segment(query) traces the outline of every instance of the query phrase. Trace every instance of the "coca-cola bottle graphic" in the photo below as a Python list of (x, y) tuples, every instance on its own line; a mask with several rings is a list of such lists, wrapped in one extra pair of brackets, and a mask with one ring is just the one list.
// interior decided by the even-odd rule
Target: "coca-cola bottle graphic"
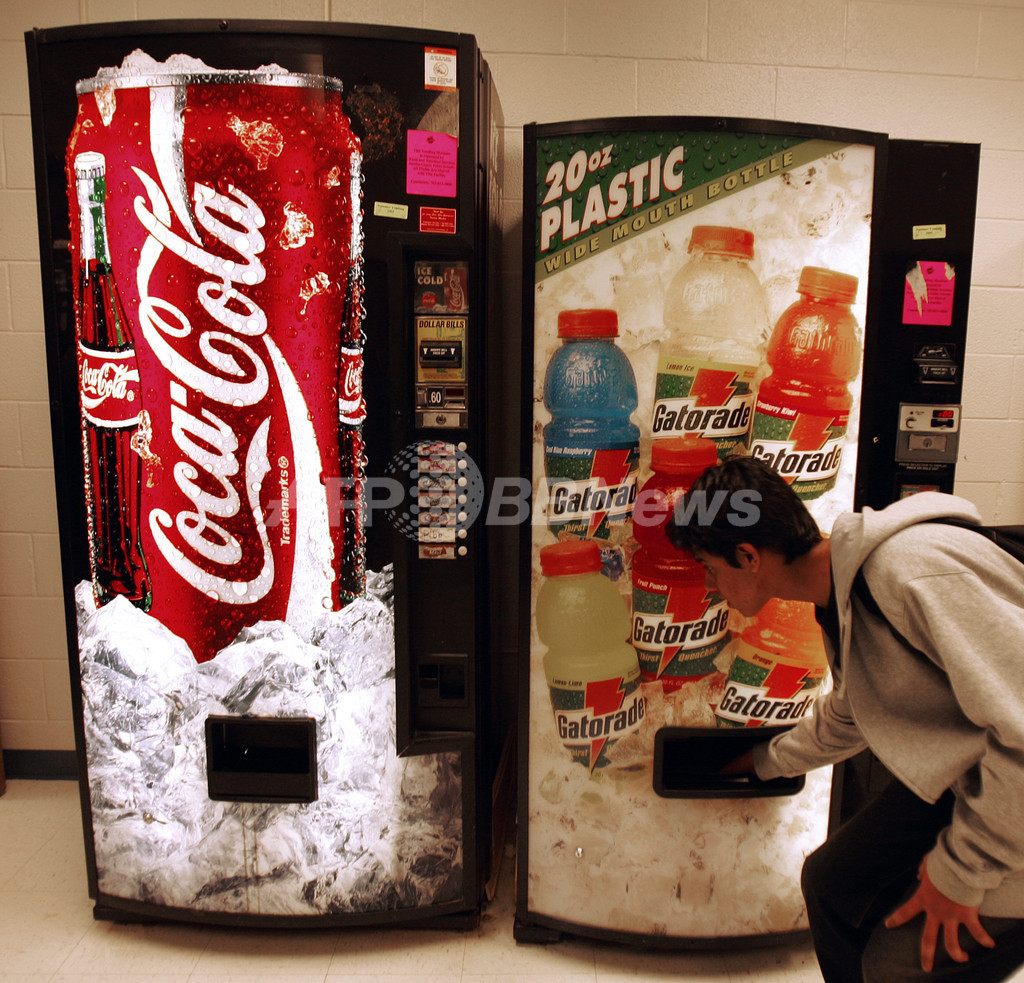
[[(347, 603), (365, 591), (365, 481), (366, 455), (363, 425), (367, 412), (362, 383), (364, 338), (362, 297), (363, 277), (361, 256), (354, 253), (349, 266), (342, 317), (338, 393), (339, 428), (338, 435), (343, 472), (342, 479), (343, 507), (341, 513), (343, 556), (337, 586), (339, 595), (335, 602)], [(347, 464), (352, 474), (344, 473)]]
[(88, 151), (75, 156), (74, 165), (80, 220), (80, 244), (77, 319), (79, 376), (87, 510), (94, 595), (99, 606), (122, 594), (144, 611), (152, 605), (151, 583), (141, 540), (141, 500), (142, 458), (136, 447), (143, 443), (145, 418), (141, 402), (141, 386), (134, 342), (111, 269), (105, 213), (106, 184), (104, 155)]

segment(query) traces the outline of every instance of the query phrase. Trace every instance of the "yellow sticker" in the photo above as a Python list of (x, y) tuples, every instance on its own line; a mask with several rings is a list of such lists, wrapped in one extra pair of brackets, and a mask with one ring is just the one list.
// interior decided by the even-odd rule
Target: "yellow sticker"
[(394, 218), (404, 220), (408, 219), (409, 207), (403, 204), (396, 203), (380, 202), (378, 201), (374, 203), (374, 215), (380, 217)]
[(931, 224), (929, 225), (913, 226), (913, 240), (942, 239), (946, 238), (946, 224)]

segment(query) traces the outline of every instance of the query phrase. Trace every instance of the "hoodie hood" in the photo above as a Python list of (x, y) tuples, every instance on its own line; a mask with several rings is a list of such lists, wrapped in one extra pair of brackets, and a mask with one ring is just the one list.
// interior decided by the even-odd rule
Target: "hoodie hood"
[(840, 547), (832, 552), (832, 567), (836, 597), (841, 609), (849, 597), (855, 575), (860, 567), (877, 546), (902, 529), (921, 522), (950, 517), (981, 524), (981, 515), (975, 505), (968, 500), (948, 494), (933, 492), (921, 492), (900, 500), (882, 510), (865, 509), (861, 512), (843, 514), (836, 519), (831, 536), (832, 542)]

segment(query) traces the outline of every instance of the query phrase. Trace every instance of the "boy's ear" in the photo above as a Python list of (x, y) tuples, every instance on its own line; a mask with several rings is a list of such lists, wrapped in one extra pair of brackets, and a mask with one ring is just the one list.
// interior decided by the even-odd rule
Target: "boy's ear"
[(738, 564), (742, 569), (752, 572), (756, 572), (759, 568), (760, 564), (760, 554), (758, 549), (754, 546), (748, 543), (741, 543), (736, 548), (735, 557)]

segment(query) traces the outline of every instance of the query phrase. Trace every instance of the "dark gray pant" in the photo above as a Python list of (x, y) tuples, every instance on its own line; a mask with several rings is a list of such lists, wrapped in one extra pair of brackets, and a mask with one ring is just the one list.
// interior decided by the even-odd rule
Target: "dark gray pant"
[(933, 971), (927, 975), (920, 967), (920, 942), (925, 918), (922, 914), (900, 928), (887, 929), (883, 920), (916, 890), (919, 862), (934, 846), (939, 832), (949, 824), (954, 800), (951, 792), (931, 806), (896, 781), (839, 829), (804, 862), (802, 885), (816, 952), (825, 983), (906, 983), (936, 980), (945, 983), (1000, 983), (1024, 963), (1024, 919), (980, 918), (997, 945), (993, 950), (980, 946), (964, 927), (960, 931), (960, 945), (970, 958), (966, 964), (955, 963), (947, 954), (940, 929)]

